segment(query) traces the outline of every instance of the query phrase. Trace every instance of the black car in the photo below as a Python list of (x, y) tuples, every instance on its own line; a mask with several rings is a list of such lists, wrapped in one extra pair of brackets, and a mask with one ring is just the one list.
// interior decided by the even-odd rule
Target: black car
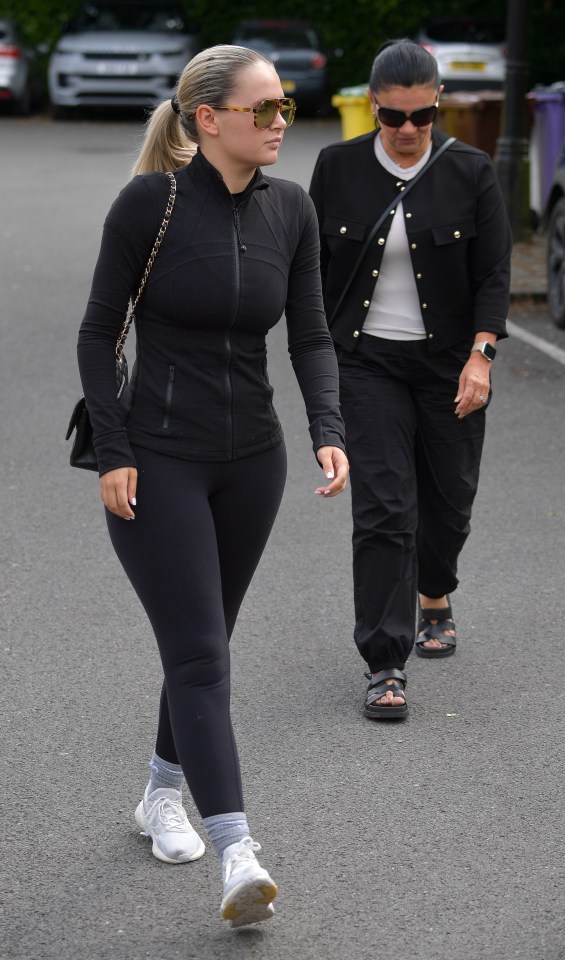
[(299, 116), (302, 111), (327, 116), (331, 106), (330, 89), (328, 73), (328, 57), (323, 51), (320, 39), (315, 29), (304, 22), (292, 20), (249, 20), (239, 24), (232, 37), (232, 43), (254, 49), (264, 54), (272, 60), (279, 75), (284, 92), (296, 100)]
[(545, 212), (545, 221), (548, 231), (547, 260), (548, 302), (550, 314), (558, 327), (565, 329), (565, 140), (562, 145), (553, 176), (552, 184)]

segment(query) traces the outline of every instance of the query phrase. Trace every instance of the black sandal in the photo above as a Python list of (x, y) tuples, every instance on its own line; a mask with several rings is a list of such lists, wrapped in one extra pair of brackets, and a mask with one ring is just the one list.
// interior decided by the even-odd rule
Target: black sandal
[[(430, 608), (420, 608), (420, 619), (418, 629), (418, 636), (415, 642), (415, 649), (416, 655), (422, 658), (443, 658), (454, 655), (457, 641), (456, 636), (445, 635), (444, 630), (455, 630), (455, 624), (452, 619), (452, 611), (450, 603), (445, 607), (436, 609)], [(439, 648), (426, 648), (423, 643), (432, 639), (438, 640), (446, 646)], [(433, 619), (437, 623), (431, 623)]]
[[(364, 675), (370, 680), (363, 709), (364, 715), (370, 718), (381, 719), (404, 719), (408, 714), (408, 707), (406, 701), (405, 689), (407, 682), (406, 673), (397, 669), (391, 668), (377, 673), (374, 677), (369, 672)], [(389, 690), (396, 696), (404, 697), (404, 704), (400, 706), (387, 706), (377, 703)], [(384, 681), (390, 679), (394, 681), (389, 684)]]

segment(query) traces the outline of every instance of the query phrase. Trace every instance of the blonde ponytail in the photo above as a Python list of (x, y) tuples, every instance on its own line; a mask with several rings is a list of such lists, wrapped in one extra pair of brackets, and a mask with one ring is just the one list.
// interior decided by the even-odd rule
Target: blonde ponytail
[(152, 172), (165, 172), (175, 170), (190, 162), (196, 151), (197, 143), (189, 140), (181, 125), (179, 116), (172, 108), (171, 101), (167, 100), (156, 107), (150, 117), (146, 127), (145, 139), (138, 157), (131, 171), (131, 176)]

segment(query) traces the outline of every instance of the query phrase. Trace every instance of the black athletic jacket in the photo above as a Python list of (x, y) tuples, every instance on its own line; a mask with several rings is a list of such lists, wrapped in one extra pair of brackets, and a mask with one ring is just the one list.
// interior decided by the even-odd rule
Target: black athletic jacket
[(164, 214), (169, 193), (169, 178), (159, 173), (137, 176), (123, 189), (108, 214), (88, 305), (79, 333), (78, 354), (81, 379), (93, 427), (100, 475), (114, 468), (136, 465), (129, 442), (177, 457), (205, 461), (226, 461), (269, 449), (282, 440), (281, 427), (272, 404), (272, 390), (267, 377), (265, 336), (285, 311), (291, 359), (305, 402), (314, 450), (326, 444), (344, 448), (344, 428), (339, 411), (337, 365), (324, 314), (319, 273), (319, 242), (316, 215), (309, 197), (297, 184), (263, 176), (259, 169), (245, 192), (233, 198), (217, 170), (198, 151), (191, 163), (176, 172), (177, 196), (172, 218), (136, 314), (137, 351), (129, 413), (116, 399), (114, 348), (131, 297), (135, 293)]
[[(442, 350), (462, 341), (472, 341), (476, 332), (490, 331), (505, 338), (509, 296), (511, 233), (502, 195), (489, 155), (457, 140), (435, 163), (405, 199), (403, 207), (410, 256), (430, 352)], [(318, 214), (321, 239), (321, 262), (326, 312), (334, 340), (345, 350), (353, 351), (358, 342), (378, 278), (392, 216), (383, 224), (365, 257), (335, 319), (333, 312), (367, 235), (385, 208), (398, 194), (403, 183), (381, 166), (375, 155), (374, 132), (321, 150), (309, 189)], [(447, 139), (445, 133), (433, 131), (433, 152)]]

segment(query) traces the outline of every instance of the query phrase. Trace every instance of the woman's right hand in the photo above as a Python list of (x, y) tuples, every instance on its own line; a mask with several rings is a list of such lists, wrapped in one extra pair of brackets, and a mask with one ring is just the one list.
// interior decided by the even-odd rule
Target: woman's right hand
[(115, 515), (126, 520), (135, 520), (135, 514), (130, 505), (136, 506), (137, 469), (133, 467), (124, 467), (105, 473), (99, 480), (100, 496), (106, 508)]

